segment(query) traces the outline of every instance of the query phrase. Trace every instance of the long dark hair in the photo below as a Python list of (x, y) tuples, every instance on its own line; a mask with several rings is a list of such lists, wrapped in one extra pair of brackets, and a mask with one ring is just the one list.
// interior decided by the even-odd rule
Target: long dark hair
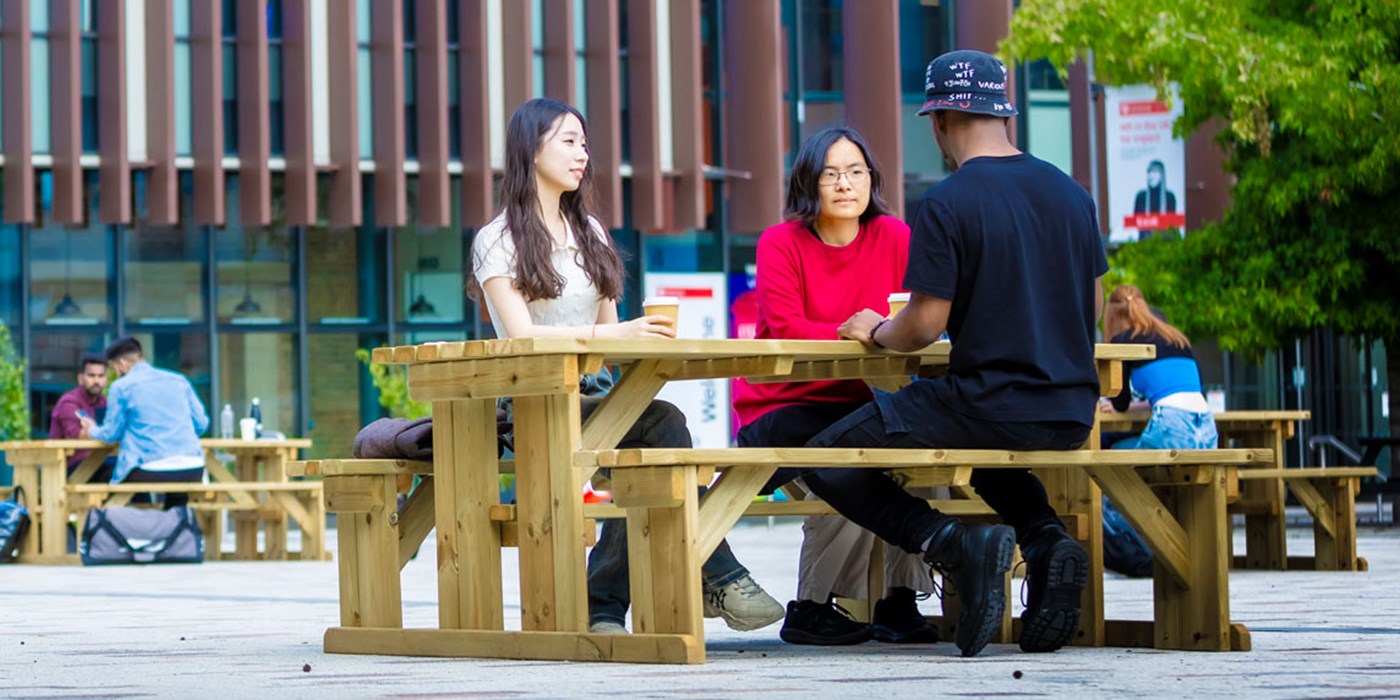
[[(587, 133), (586, 121), (575, 108), (558, 100), (539, 98), (525, 102), (513, 114), (507, 127), (505, 172), (502, 184), (501, 207), (505, 214), (507, 228), (515, 247), (516, 258), (515, 285), (527, 301), (554, 298), (562, 294), (565, 281), (549, 261), (553, 242), (541, 217), (536, 179), (535, 159), (547, 138), (557, 130), (564, 116), (570, 114), (576, 117)], [(593, 167), (590, 159), (578, 189), (561, 194), (560, 211), (572, 229), (579, 248), (579, 263), (602, 297), (615, 301), (621, 298), (623, 291), (624, 267), (610, 240), (597, 236), (590, 224)]]
[(865, 139), (855, 130), (849, 127), (842, 126), (823, 129), (806, 140), (799, 149), (789, 177), (784, 215), (788, 221), (800, 221), (809, 227), (819, 218), (821, 201), (819, 178), (825, 166), (825, 158), (830, 147), (842, 139), (848, 140), (860, 150), (870, 172), (870, 197), (867, 207), (860, 217), (862, 225), (878, 215), (892, 215), (892, 210), (881, 195), (883, 180), (880, 170)]

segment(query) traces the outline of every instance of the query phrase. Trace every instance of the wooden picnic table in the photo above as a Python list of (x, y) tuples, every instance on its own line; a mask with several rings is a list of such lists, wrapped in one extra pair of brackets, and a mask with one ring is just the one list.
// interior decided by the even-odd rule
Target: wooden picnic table
[[(1279, 570), (1316, 568), (1313, 557), (1294, 557), (1292, 567), (1286, 550), (1287, 528), (1285, 513), (1286, 486), (1283, 479), (1248, 480), (1241, 484), (1240, 499), (1234, 509), (1245, 514), (1246, 548), (1244, 555), (1235, 557), (1235, 568)], [(1285, 469), (1284, 442), (1294, 437), (1298, 422), (1311, 419), (1310, 412), (1305, 410), (1245, 410), (1214, 413), (1221, 448), (1229, 445), (1272, 449), (1274, 456), (1273, 469)], [(1122, 413), (1100, 412), (1100, 428), (1104, 431), (1142, 431), (1151, 415), (1149, 411), (1132, 411)]]
[[(588, 525), (580, 493), (584, 481), (616, 453), (610, 451), (668, 381), (742, 376), (756, 382), (852, 378), (897, 385), (926, 366), (946, 365), (951, 347), (942, 342), (911, 354), (872, 350), (852, 341), (711, 340), (612, 340), (519, 338), (379, 348), (372, 355), (375, 363), (407, 365), (410, 397), (433, 404), (433, 509), (438, 541), (438, 628), (402, 629), (397, 585), (401, 553), (386, 539), (383, 553), (361, 552), (386, 563), (384, 572), (341, 566), (342, 625), (325, 633), (326, 652), (469, 657), (698, 663), (704, 660), (697, 573), (686, 569), (696, 556), (676, 557), (678, 552), (703, 553), (721, 538), (766, 480), (752, 468), (736, 478), (725, 477), (705, 496), (705, 508), (650, 509), (651, 525), (635, 526), (629, 509), (635, 635), (589, 634), (584, 552)], [(1248, 649), (1247, 630), (1228, 623), (1228, 572), (1225, 562), (1225, 493), (1234, 486), (1232, 460), (1273, 459), (1262, 451), (1221, 454), (1179, 472), (1172, 464), (1197, 464), (1187, 452), (1163, 451), (1135, 454), (1133, 464), (1159, 464), (1152, 476), (1200, 486), (1210, 492), (1184, 527), (1171, 517), (1131, 466), (1106, 470), (1099, 462), (1106, 450), (1035, 455), (1038, 464), (1061, 466), (1045, 485), (1058, 512), (1087, 518), (1090, 556), (1096, 571), (1101, 571), (1099, 490), (1088, 474), (1108, 485), (1124, 514), (1150, 525), (1150, 540), (1169, 545), (1157, 587), (1197, 588), (1214, 611), (1170, 609), (1184, 621), (1173, 630), (1189, 629), (1198, 613), (1223, 624), (1208, 640), (1164, 636), (1150, 621), (1104, 625), (1102, 577), (1091, 575), (1079, 643), (1226, 649)], [(517, 499), (511, 528), (519, 547), (521, 631), (504, 631), (501, 568), (502, 529), (496, 465), (495, 403), (502, 396), (514, 397)], [(606, 364), (623, 364), (622, 379), (581, 427), (578, 377)], [(1120, 390), (1122, 361), (1153, 357), (1151, 346), (1103, 344), (1095, 347), (1103, 394)], [(332, 509), (367, 513), (361, 518), (387, 517), (390, 526), (428, 517), (418, 512), (382, 512), (387, 496), (350, 490)], [(686, 494), (698, 469), (656, 493), (614, 491), (615, 497), (635, 502)], [(1018, 466), (1018, 454), (986, 455), (985, 466)], [(622, 470), (659, 476), (671, 470), (642, 466)], [(670, 591), (654, 598), (648, 585), (664, 580)], [(935, 455), (919, 453), (919, 465)]]
[[(35, 527), (22, 544), (18, 563), (79, 564), (78, 555), (67, 553), (67, 526), (71, 515), (83, 514), (89, 506), (68, 487), (98, 488), (87, 483), (107, 457), (117, 454), (118, 445), (94, 440), (71, 439), (0, 441), (0, 449), (14, 469), (16, 486), (23, 487), (30, 502)], [(261, 504), (257, 492), (270, 493), (278, 491), (277, 483), (286, 483), (285, 462), (295, 459), (298, 450), (311, 447), (310, 439), (251, 440), (210, 438), (199, 440), (205, 451), (205, 467), (211, 483), (224, 490), (234, 502), (245, 507), (233, 514), (236, 539), (235, 559), (258, 559), (258, 524), (265, 528), (266, 558), (287, 559), (287, 505), (281, 502), (291, 497), (270, 496), (273, 503)], [(312, 528), (302, 528), (313, 536), (303, 542), (304, 558), (324, 559), (324, 509), (315, 508), (320, 514), (321, 527), (314, 527), (315, 512), (298, 513)], [(207, 541), (217, 543), (221, 540), (218, 517), (209, 517), (202, 523)], [(91, 450), (70, 478), (67, 473), (67, 461), (75, 452)], [(114, 506), (129, 501), (131, 493), (116, 493)], [(219, 455), (233, 456), (233, 470), (228, 469)], [(217, 559), (218, 549), (206, 551), (206, 558)], [(236, 487), (241, 484), (249, 485), (248, 490)]]

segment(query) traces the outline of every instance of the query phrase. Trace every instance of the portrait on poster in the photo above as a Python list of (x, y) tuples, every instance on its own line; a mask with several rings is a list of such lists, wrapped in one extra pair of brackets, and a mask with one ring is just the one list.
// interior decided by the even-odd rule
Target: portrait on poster
[(1185, 141), (1173, 137), (1172, 126), (1183, 110), (1179, 99), (1173, 99), (1170, 106), (1158, 100), (1155, 89), (1146, 85), (1105, 88), (1105, 128), (1108, 183), (1109, 242), (1122, 243), (1138, 241), (1157, 234), (1180, 235), (1185, 228)]

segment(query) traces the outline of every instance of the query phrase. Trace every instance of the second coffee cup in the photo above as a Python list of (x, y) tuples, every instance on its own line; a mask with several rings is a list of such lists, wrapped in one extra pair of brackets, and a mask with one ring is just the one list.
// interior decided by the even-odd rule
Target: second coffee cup
[(911, 296), (909, 292), (900, 292), (896, 293), (891, 293), (888, 297), (888, 306), (889, 304), (888, 318), (892, 318), (898, 314), (905, 306), (909, 301)]

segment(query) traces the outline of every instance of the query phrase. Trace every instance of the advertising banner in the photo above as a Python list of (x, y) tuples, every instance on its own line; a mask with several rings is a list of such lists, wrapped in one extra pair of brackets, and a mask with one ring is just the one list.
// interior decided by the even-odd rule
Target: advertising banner
[(1171, 108), (1157, 100), (1154, 88), (1144, 85), (1105, 88), (1105, 126), (1110, 242), (1133, 242), (1147, 238), (1157, 232), (1185, 232), (1185, 145), (1183, 140), (1172, 137), (1172, 125), (1182, 112), (1180, 100), (1174, 99)]
[[(727, 300), (727, 280), (724, 273), (647, 273), (643, 279), (646, 297), (670, 296), (679, 298), (679, 318), (677, 332), (678, 338), (728, 338), (729, 312)], [(676, 405), (685, 415), (696, 448), (725, 448), (730, 446), (730, 382), (726, 378), (669, 382), (656, 397)]]

